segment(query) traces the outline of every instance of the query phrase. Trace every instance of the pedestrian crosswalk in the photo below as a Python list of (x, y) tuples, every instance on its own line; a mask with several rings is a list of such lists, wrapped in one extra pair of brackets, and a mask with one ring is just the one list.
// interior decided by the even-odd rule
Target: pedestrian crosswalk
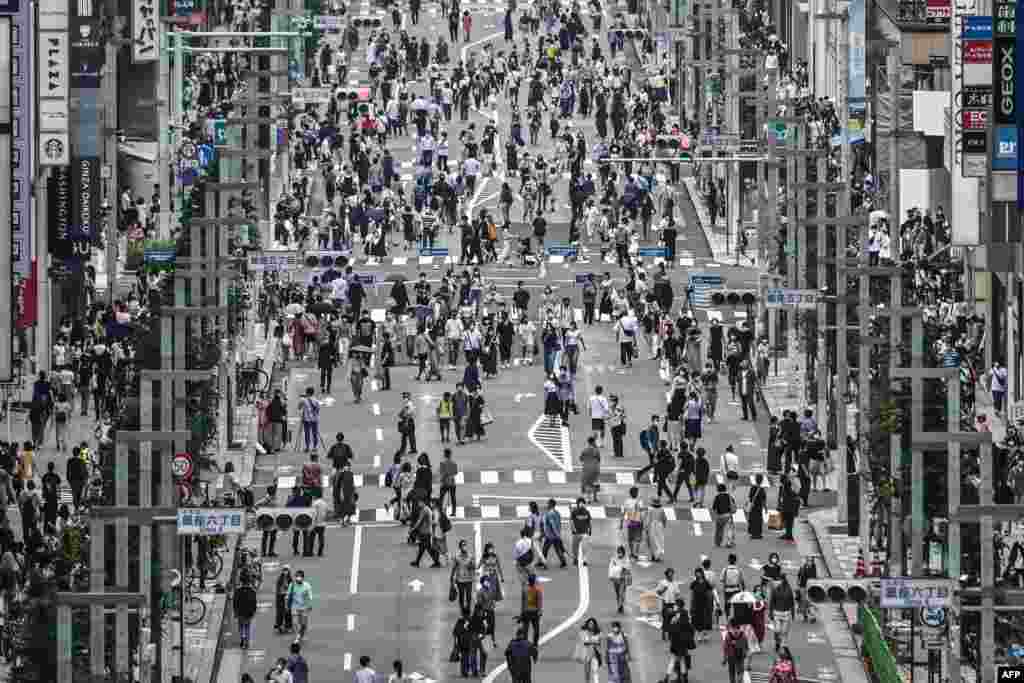
[[(450, 517), (454, 520), (511, 520), (526, 519), (530, 514), (528, 505), (499, 504), (487, 505), (456, 506), (455, 514)], [(669, 522), (711, 523), (713, 519), (712, 513), (706, 508), (664, 507)], [(395, 520), (395, 511), (390, 508), (359, 509), (356, 516), (359, 523), (390, 522)], [(606, 505), (592, 505), (586, 507), (594, 520), (610, 519), (622, 519), (623, 510), (620, 506)], [(748, 521), (745, 510), (738, 510), (733, 516), (734, 523), (738, 525), (746, 525)], [(568, 505), (555, 506), (564, 519), (568, 518), (570, 510)], [(766, 522), (773, 511), (767, 511), (764, 516)]]
[[(455, 485), (508, 486), (541, 484), (542, 485), (579, 485), (583, 473), (578, 471), (513, 469), (511, 470), (479, 470), (458, 472), (455, 477)], [(634, 471), (602, 471), (598, 482), (604, 485), (631, 486), (635, 484), (650, 484), (651, 480), (646, 474), (639, 481)], [(354, 474), (353, 478), (356, 488), (367, 486), (385, 487), (385, 473), (373, 473), (371, 474)], [(298, 483), (297, 477), (290, 475), (282, 475), (277, 478), (278, 492), (288, 492)], [(744, 485), (753, 484), (755, 476), (763, 473), (759, 466), (740, 475)], [(713, 473), (712, 478), (715, 484), (725, 483), (724, 477), (719, 473)], [(550, 447), (560, 452), (563, 445), (551, 443)], [(772, 477), (764, 474), (766, 487), (772, 483)], [(322, 482), (325, 488), (329, 486), (329, 477), (325, 475)], [(553, 438), (561, 440), (560, 434)]]

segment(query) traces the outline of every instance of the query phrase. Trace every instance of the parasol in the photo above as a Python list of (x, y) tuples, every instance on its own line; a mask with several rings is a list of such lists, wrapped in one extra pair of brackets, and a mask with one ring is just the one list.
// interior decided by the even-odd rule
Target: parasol
[(729, 602), (732, 604), (740, 603), (753, 604), (758, 601), (758, 598), (752, 593), (748, 591), (741, 591), (730, 598)]
[(289, 315), (300, 315), (305, 312), (305, 306), (299, 303), (290, 303), (285, 308), (285, 312)]
[(312, 313), (319, 315), (333, 313), (336, 309), (332, 303), (320, 301), (311, 305), (308, 310)]

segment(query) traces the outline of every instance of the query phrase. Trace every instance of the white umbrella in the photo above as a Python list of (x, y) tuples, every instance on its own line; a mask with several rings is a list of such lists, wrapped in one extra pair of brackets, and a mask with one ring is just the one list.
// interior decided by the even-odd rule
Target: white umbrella
[(305, 311), (305, 306), (299, 303), (290, 303), (285, 308), (285, 312), (289, 315), (302, 315)]
[(889, 219), (889, 213), (883, 210), (873, 210), (869, 215), (869, 222), (872, 226), (878, 223), (883, 219)]
[(730, 603), (744, 603), (753, 604), (759, 599), (752, 593), (748, 591), (741, 591), (730, 598)]

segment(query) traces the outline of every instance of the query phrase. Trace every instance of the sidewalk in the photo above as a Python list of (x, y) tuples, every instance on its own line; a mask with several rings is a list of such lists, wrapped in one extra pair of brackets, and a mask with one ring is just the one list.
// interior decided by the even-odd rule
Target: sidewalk
[[(682, 185), (694, 206), (702, 229), (711, 247), (716, 261), (723, 264), (762, 266), (756, 262), (759, 257), (758, 231), (746, 223), (748, 240), (746, 252), (750, 258), (744, 257), (741, 264), (737, 263), (738, 232), (735, 226), (727, 227), (725, 218), (720, 217), (712, 224), (709, 205), (704, 194), (700, 191), (698, 179), (691, 175), (682, 178)], [(749, 258), (756, 260), (750, 264)]]

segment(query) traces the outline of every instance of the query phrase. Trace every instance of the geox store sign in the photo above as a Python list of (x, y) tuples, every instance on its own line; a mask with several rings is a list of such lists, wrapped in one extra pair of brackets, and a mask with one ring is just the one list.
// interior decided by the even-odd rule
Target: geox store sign
[(1016, 124), (1015, 92), (1016, 46), (1013, 38), (997, 38), (996, 43), (994, 88), (995, 92), (995, 112), (997, 124)]

